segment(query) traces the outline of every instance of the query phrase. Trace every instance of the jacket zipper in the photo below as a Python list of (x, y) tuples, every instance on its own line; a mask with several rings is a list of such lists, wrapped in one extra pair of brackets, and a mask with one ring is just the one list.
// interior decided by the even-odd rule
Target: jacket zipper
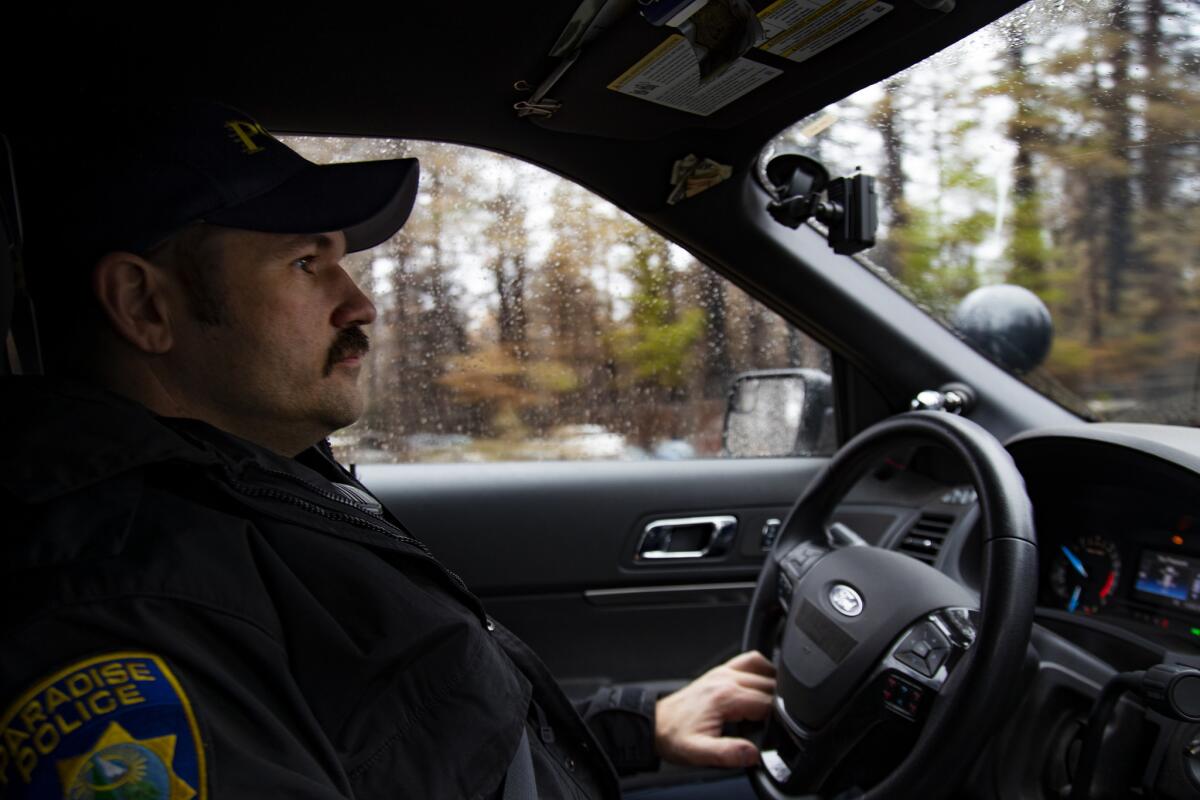
[[(328, 491), (302, 478), (283, 471), (271, 469), (257, 464), (250, 464), (252, 468), (264, 473), (286, 479), (303, 486), (319, 496), (346, 506), (360, 513), (368, 513), (350, 499)], [(392, 533), (398, 538), (411, 542), (426, 552), (429, 552), (423, 544), (414, 538), (396, 533)]]

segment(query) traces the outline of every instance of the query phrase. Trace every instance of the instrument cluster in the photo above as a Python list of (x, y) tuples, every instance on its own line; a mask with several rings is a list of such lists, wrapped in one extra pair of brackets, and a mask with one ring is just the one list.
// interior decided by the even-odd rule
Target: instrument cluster
[(1102, 616), (1111, 620), (1128, 620), (1200, 642), (1200, 521), (1188, 514), (1179, 514), (1167, 525), (1130, 529), (1123, 524), (1126, 513), (1115, 513), (1109, 518), (1113, 526), (1088, 525), (1087, 529), (1055, 535), (1042, 531), (1043, 575), (1040, 604), (1083, 616)]

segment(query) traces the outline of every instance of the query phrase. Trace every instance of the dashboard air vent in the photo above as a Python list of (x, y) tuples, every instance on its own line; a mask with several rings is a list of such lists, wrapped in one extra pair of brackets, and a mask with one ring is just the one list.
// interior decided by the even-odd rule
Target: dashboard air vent
[(932, 513), (923, 513), (900, 540), (895, 549), (925, 563), (933, 565), (949, 531), (955, 522), (954, 515)]

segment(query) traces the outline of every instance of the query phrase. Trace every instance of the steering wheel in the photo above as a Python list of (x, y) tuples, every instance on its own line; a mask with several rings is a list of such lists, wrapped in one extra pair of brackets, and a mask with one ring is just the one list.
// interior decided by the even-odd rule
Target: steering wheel
[[(948, 796), (958, 787), (1011, 696), (1025, 658), (1035, 604), (1037, 551), (1031, 506), (1021, 477), (1005, 448), (977, 423), (944, 412), (920, 411), (898, 415), (873, 426), (843, 447), (810, 485), (790, 513), (760, 574), (744, 630), (743, 650), (757, 649), (776, 662), (777, 684), (773, 707), (761, 736), (762, 761), (749, 772), (758, 795), (771, 800), (830, 797), (896, 798)], [(932, 567), (901, 553), (868, 546), (848, 527), (827, 520), (862, 475), (895, 451), (915, 445), (938, 445), (959, 458), (968, 469), (978, 496), (983, 528), (982, 599)]]

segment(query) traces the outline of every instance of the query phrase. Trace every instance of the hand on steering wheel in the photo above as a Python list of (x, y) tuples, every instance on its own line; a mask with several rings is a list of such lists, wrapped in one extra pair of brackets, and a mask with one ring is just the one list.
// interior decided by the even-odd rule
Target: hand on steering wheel
[(727, 723), (749, 720), (762, 721), (770, 714), (775, 685), (773, 664), (757, 651), (747, 651), (711, 669), (678, 691), (657, 701), (655, 720), (656, 751), (664, 761), (685, 765), (730, 768), (750, 766), (759, 762), (759, 751), (753, 743), (743, 738), (722, 735)]
[[(942, 797), (954, 792), (987, 738), (1017, 678), (1026, 653), (1036, 596), (1037, 552), (1031, 509), (1020, 474), (1000, 443), (977, 424), (942, 412), (912, 412), (893, 417), (867, 430), (841, 449), (795, 505), (763, 567), (748, 617), (742, 645), (776, 658), (778, 683), (772, 711), (762, 738), (762, 762), (750, 772), (759, 795), (776, 800), (859, 789), (865, 798)], [(849, 530), (827, 524), (832, 512), (861, 476), (892, 452), (911, 445), (938, 445), (958, 457), (969, 471), (979, 499), (983, 529), (982, 600), (944, 574), (906, 555), (861, 544)]]

